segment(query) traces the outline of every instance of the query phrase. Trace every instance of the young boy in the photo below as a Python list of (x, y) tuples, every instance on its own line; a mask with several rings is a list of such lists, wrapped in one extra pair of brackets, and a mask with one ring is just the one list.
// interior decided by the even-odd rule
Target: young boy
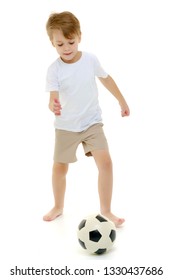
[(101, 110), (99, 106), (97, 87), (95, 77), (98, 77), (101, 82), (119, 102), (122, 117), (130, 115), (129, 107), (113, 79), (104, 71), (95, 55), (79, 51), (78, 46), (81, 40), (81, 35), (80, 24), (77, 18), (70, 12), (63, 12), (51, 14), (47, 22), (46, 29), (51, 42), (60, 56), (48, 69), (46, 90), (50, 92), (49, 108), (55, 115), (55, 128), (56, 134), (52, 180), (53, 189), (55, 204), (52, 210), (42, 218), (46, 221), (52, 221), (63, 213), (65, 191), (66, 187), (66, 176), (69, 164), (76, 161), (76, 151), (79, 144), (82, 143), (86, 156), (93, 156), (98, 169), (98, 190), (100, 202), (100, 212), (109, 219), (114, 222), (117, 227), (123, 224), (125, 220), (114, 215), (111, 211), (111, 204), (113, 181), (112, 163), (108, 148), (108, 145), (102, 127)]

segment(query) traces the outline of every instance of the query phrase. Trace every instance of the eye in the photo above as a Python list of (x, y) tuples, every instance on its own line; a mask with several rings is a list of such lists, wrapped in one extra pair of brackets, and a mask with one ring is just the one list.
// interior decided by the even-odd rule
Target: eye
[(60, 47), (64, 45), (63, 44), (57, 44), (59, 48)]
[(73, 42), (69, 42), (70, 45), (72, 45), (76, 42), (74, 40)]

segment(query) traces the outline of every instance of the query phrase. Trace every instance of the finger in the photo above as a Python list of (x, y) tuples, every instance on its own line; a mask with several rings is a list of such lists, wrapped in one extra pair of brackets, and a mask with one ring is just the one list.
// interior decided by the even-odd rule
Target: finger
[(54, 100), (54, 104), (60, 104), (60, 101), (59, 100), (55, 98)]
[(54, 100), (54, 107), (58, 107), (61, 108), (61, 104), (60, 104), (59, 100), (55, 99)]

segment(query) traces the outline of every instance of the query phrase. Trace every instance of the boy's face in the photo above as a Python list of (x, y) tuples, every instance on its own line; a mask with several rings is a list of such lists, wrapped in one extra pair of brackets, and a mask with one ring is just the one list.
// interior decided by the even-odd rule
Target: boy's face
[(62, 60), (67, 63), (72, 63), (76, 61), (77, 61), (78, 51), (78, 44), (80, 43), (80, 39), (78, 35), (74, 35), (74, 37), (70, 39), (65, 38), (61, 30), (55, 30), (53, 31), (52, 42), (53, 46), (55, 47)]

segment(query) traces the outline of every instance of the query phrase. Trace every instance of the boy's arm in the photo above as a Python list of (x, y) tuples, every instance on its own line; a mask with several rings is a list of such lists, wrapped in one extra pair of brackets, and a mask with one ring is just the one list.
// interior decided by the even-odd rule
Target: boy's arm
[(58, 91), (51, 91), (50, 94), (49, 105), (49, 109), (56, 115), (61, 115), (61, 105), (59, 101), (59, 95)]
[(131, 115), (130, 114), (130, 110), (127, 104), (125, 99), (124, 98), (115, 82), (112, 78), (112, 77), (108, 75), (106, 78), (102, 78), (100, 77), (99, 79), (101, 82), (110, 93), (111, 91), (111, 93), (118, 101), (120, 105), (121, 109), (121, 113), (122, 117), (127, 116)]

